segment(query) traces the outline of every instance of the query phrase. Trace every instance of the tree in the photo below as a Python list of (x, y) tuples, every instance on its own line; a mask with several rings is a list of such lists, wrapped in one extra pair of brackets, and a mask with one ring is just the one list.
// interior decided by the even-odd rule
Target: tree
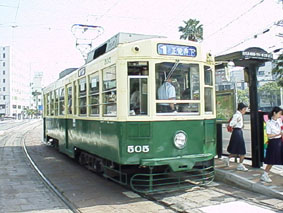
[(249, 105), (249, 92), (247, 87), (245, 90), (237, 90), (237, 94), (238, 102), (239, 103), (241, 102), (246, 104)]
[(183, 26), (179, 26), (179, 32), (183, 33), (182, 34), (180, 37), (180, 39), (188, 40), (193, 41), (199, 41), (203, 40), (203, 25), (199, 23), (201, 22), (195, 19), (190, 19), (187, 21), (183, 21), (185, 25), (183, 28)]
[(281, 87), (283, 87), (283, 52), (275, 61), (274, 59), (274, 64), (276, 64), (276, 65), (272, 71), (272, 72), (275, 76), (277, 80), (278, 85)]
[(258, 89), (259, 97), (261, 99), (265, 102), (269, 102), (269, 106), (272, 107), (278, 105), (278, 101), (277, 101), (279, 97), (280, 92), (280, 88), (277, 84), (276, 82), (270, 82), (263, 85)]

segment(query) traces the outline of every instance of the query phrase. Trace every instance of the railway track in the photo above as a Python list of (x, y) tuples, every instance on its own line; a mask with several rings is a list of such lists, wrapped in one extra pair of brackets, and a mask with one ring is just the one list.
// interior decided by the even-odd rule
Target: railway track
[[(55, 208), (54, 212), (63, 212), (80, 212), (75, 210), (70, 206), (67, 203), (56, 191), (44, 176), (42, 176), (43, 183), (38, 177), (33, 175), (33, 171), (40, 173), (40, 171), (30, 157), (27, 152), (25, 144), (26, 135), (40, 124), (38, 120), (34, 120), (25, 125), (27, 122), (17, 124), (19, 125), (12, 125), (11, 127), (5, 128), (0, 137), (1, 151), (0, 150), (1, 162), (1, 173), (0, 171), (2, 185), (1, 190), (3, 197), (0, 196), (0, 212), (19, 212), (31, 210), (39, 210), (49, 208)], [(55, 201), (55, 194), (63, 201), (64, 205)], [(9, 198), (14, 198), (15, 206), (13, 202), (9, 201)], [(50, 195), (50, 190), (54, 191), (54, 195)], [(33, 166), (34, 170), (29, 166), (29, 164)], [(49, 203), (49, 198), (53, 201)], [(7, 188), (13, 189), (8, 191)], [(49, 196), (45, 196), (47, 192)]]
[(42, 180), (50, 189), (51, 190), (57, 195), (59, 199), (61, 199), (64, 204), (66, 204), (70, 210), (74, 213), (81, 213), (75, 205), (68, 200), (68, 198), (63, 195), (64, 194), (59, 191), (49, 180), (37, 166), (35, 162), (33, 160), (29, 154), (27, 150), (25, 141), (26, 137), (26, 136), (28, 132), (25, 132), (24, 137), (24, 138), (22, 141), (24, 152), (27, 158), (32, 166), (36, 172), (42, 179)]

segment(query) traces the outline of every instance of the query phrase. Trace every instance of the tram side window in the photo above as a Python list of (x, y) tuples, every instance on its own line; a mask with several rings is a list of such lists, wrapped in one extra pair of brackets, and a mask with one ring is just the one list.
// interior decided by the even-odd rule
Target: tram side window
[(68, 114), (72, 114), (72, 86), (69, 86), (67, 92), (68, 90), (68, 111), (67, 109)]
[(58, 108), (59, 104), (58, 102), (59, 98), (59, 91), (57, 88), (55, 91), (55, 116), (57, 116), (58, 115), (59, 107)]
[(213, 94), (212, 90), (213, 92), (212, 88), (205, 88), (204, 93), (205, 91), (205, 112), (212, 112), (213, 102), (213, 96), (212, 92)]
[(64, 115), (65, 113), (65, 92), (64, 88), (60, 88), (59, 91), (59, 115)]
[(182, 103), (176, 104), (172, 103), (172, 100), (200, 100), (200, 92), (199, 69), (199, 64), (181, 64), (169, 62), (162, 62), (155, 65), (156, 73), (156, 100), (171, 100), (171, 103), (158, 103), (156, 107), (158, 113), (184, 112), (195, 113), (199, 113), (199, 103)]
[(204, 66), (204, 73), (205, 81), (205, 85), (209, 85), (211, 86), (213, 85), (212, 76), (212, 72), (211, 67), (207, 66)]
[(74, 87), (74, 94), (73, 101), (74, 103), (73, 102), (74, 108), (74, 115), (77, 115), (77, 86), (75, 82)]
[(89, 76), (89, 90), (90, 88), (89, 94), (90, 112), (91, 117), (92, 116), (96, 116), (99, 115), (99, 76), (98, 72)]
[(78, 106), (79, 104), (79, 114), (82, 115), (86, 115), (86, 78), (83, 78), (79, 80), (79, 98), (78, 102), (79, 100)]
[(53, 116), (54, 114), (54, 93), (53, 90), (50, 94), (50, 100), (51, 98), (50, 107), (51, 114), (49, 115)]
[(116, 68), (114, 65), (103, 70), (103, 90), (102, 94), (103, 104), (103, 115), (106, 116), (116, 116), (117, 112), (116, 97)]
[(46, 114), (47, 116), (50, 115), (50, 96), (49, 92), (46, 96)]
[(128, 66), (129, 86), (129, 101), (130, 99), (129, 114), (130, 116), (139, 115), (147, 115), (148, 113), (148, 90), (147, 92), (148, 84), (148, 62), (128, 62)]
[(205, 112), (210, 112), (210, 114), (213, 110), (213, 87), (212, 89), (213, 84), (212, 71), (211, 67), (207, 66), (204, 66), (204, 81), (205, 86), (204, 91), (205, 108)]

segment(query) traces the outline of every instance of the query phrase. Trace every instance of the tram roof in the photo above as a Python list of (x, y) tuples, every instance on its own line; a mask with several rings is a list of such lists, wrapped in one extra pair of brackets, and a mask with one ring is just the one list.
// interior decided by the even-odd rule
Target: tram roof
[(156, 38), (167, 38), (163, 36), (153, 35), (146, 35), (142, 34), (126, 33), (121, 32), (109, 39), (101, 45), (89, 52), (87, 58), (86, 63), (88, 63), (102, 55), (110, 51), (118, 46), (119, 44), (128, 43), (134, 42), (140, 40)]

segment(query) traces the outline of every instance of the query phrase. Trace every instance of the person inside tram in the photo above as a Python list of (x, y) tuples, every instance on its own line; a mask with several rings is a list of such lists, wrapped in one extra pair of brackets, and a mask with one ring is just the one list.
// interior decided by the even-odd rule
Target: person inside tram
[(130, 114), (140, 114), (140, 96), (139, 85), (138, 83), (134, 85), (134, 90), (131, 94), (130, 99), (130, 110), (132, 110), (134, 111)]
[(71, 97), (68, 97), (68, 114), (72, 114), (72, 101)]
[[(191, 98), (191, 92), (190, 88), (186, 88), (182, 93), (181, 98), (183, 100), (190, 100)], [(180, 112), (188, 112), (189, 110), (189, 104), (180, 104), (178, 110)]]
[[(172, 83), (172, 79), (173, 78), (169, 77), (168, 78), (164, 80), (163, 84), (159, 87), (158, 92), (158, 99), (161, 100), (175, 100), (176, 98), (176, 90)], [(168, 103), (170, 104), (163, 103), (165, 104), (159, 104), (158, 107), (158, 112), (173, 112), (175, 111), (175, 107), (174, 103)]]
[(184, 100), (190, 100), (191, 98), (191, 92), (190, 88), (186, 88), (182, 93), (181, 97), (183, 101)]

